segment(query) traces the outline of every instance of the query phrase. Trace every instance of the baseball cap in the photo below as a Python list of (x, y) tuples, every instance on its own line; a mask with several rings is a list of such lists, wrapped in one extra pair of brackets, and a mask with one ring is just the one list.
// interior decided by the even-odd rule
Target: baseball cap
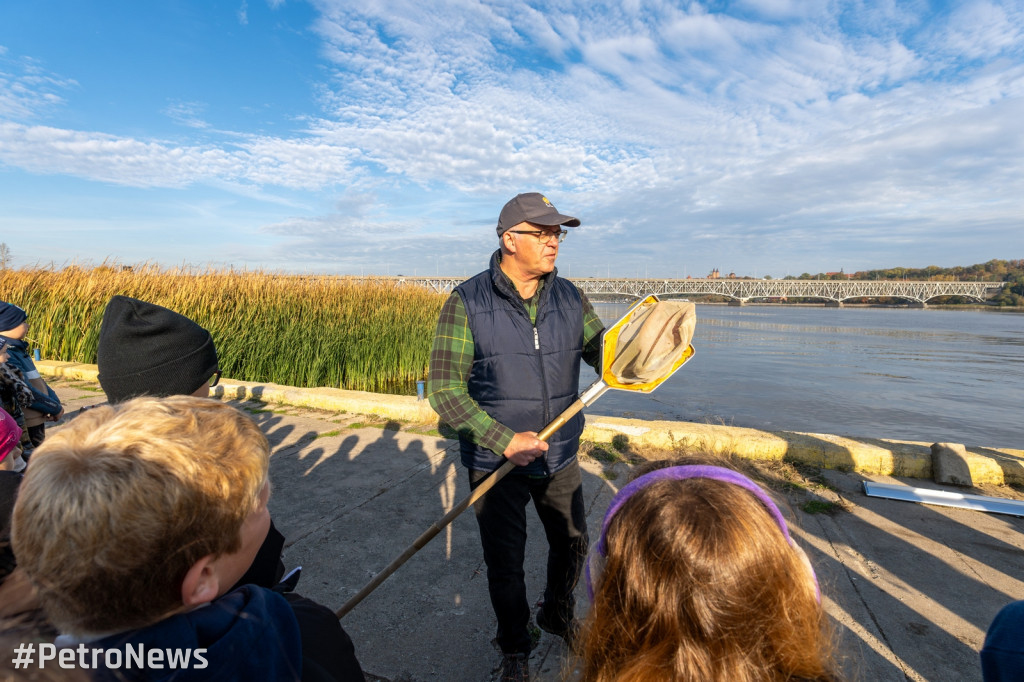
[(546, 197), (537, 192), (519, 194), (504, 205), (499, 216), (497, 231), (498, 236), (519, 223), (526, 222), (544, 226), (559, 226), (576, 227), (580, 225), (580, 221), (576, 218), (561, 214), (557, 210)]

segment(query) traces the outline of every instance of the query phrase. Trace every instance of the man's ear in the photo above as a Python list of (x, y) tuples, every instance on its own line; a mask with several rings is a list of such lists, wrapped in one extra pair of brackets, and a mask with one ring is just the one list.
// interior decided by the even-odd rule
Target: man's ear
[(513, 254), (516, 252), (516, 244), (514, 236), (508, 230), (502, 234), (502, 243), (508, 253)]
[(196, 606), (213, 601), (219, 595), (219, 578), (214, 566), (215, 556), (211, 554), (201, 558), (190, 568), (182, 582), (181, 589), (182, 603), (187, 606)]

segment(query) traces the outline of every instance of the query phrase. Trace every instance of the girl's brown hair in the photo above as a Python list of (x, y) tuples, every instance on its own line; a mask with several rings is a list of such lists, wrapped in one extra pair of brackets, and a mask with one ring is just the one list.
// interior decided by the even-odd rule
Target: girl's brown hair
[(750, 491), (731, 483), (705, 478), (683, 480), (657, 479), (633, 494), (613, 516), (604, 537), (606, 556), (582, 635), (583, 679), (588, 682), (703, 681), (751, 682), (755, 680), (838, 680), (832, 656), (831, 637), (811, 570), (799, 550), (789, 543), (763, 503)]

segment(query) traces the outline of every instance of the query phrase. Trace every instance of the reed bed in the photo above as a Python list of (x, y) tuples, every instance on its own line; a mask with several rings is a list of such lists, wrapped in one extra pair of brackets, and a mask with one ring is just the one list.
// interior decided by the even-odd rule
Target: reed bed
[(402, 286), (389, 280), (365, 281), (342, 277), (284, 275), (259, 271), (164, 269), (156, 266), (71, 268), (40, 268), (0, 271), (0, 298), (23, 307), (29, 313), (29, 342), (47, 359), (95, 364), (102, 313), (111, 296), (122, 294), (162, 305), (190, 317), (213, 334), (223, 375), (235, 379), (307, 387), (331, 387), (403, 394), (414, 393), (416, 380), (425, 378), (436, 320), (445, 296), (414, 286)]

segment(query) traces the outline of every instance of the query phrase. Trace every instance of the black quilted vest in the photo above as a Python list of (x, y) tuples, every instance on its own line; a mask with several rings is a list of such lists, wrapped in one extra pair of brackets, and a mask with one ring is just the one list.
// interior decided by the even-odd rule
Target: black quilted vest
[[(492, 256), (489, 269), (464, 282), (456, 289), (466, 309), (475, 347), (475, 354), (467, 392), (494, 419), (515, 431), (539, 431), (577, 399), (583, 340), (583, 304), (576, 287), (553, 272), (545, 276), (534, 326), (520, 297), (499, 268), (500, 250)], [(551, 475), (569, 464), (576, 455), (585, 419), (579, 412), (551, 437), (546, 455), (525, 467), (517, 467), (513, 473), (533, 475)], [(488, 471), (499, 467), (506, 459), (463, 438), (460, 442), (462, 463), (470, 469)]]

